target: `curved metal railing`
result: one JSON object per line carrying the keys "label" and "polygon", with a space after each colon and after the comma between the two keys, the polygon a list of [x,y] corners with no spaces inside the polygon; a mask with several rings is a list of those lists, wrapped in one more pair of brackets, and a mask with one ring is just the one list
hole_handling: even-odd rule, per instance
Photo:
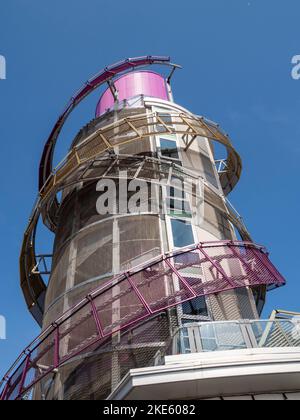
{"label": "curved metal railing", "polygon": [[166,348],[161,352],[160,357],[171,355],[234,350],[253,348],[288,347],[300,347],[300,319],[294,318],[293,319],[283,320],[272,319],[266,320],[242,320],[226,321],[204,322],[192,322],[178,328],[172,336]]}
{"label": "curved metal railing", "polygon": [[[92,292],[60,317],[26,348],[5,376],[1,383],[1,400],[19,399],[32,387],[50,373],[56,371],[62,365],[76,356],[83,354],[96,343],[101,343],[119,331],[125,331],[163,311],[200,296],[208,295],[238,288],[264,285],[271,289],[285,284],[285,280],[269,260],[266,250],[262,247],[249,242],[240,242],[222,241],[216,242],[201,243],[156,258],[143,265],[116,277]],[[113,308],[115,302],[122,308],[120,315],[116,318]],[[75,340],[66,340],[71,333]]]}
{"label": "curved metal railing", "polygon": [[50,173],[47,179],[39,191],[42,198],[47,197],[55,186],[64,180],[75,170],[81,165],[119,146],[142,140],[151,136],[161,134],[180,134],[186,138],[185,144],[187,149],[189,146],[189,139],[196,137],[204,137],[221,144],[227,149],[227,169],[224,173],[220,174],[220,180],[225,194],[229,193],[237,183],[240,177],[242,166],[241,159],[239,155],[233,147],[228,136],[223,133],[220,129],[210,124],[202,117],[197,117],[190,114],[170,112],[168,114],[173,120],[165,122],[163,118],[157,111],[149,114],[142,112],[142,113],[124,118],[95,130],[94,132],[77,145],[72,148],[68,154]]}

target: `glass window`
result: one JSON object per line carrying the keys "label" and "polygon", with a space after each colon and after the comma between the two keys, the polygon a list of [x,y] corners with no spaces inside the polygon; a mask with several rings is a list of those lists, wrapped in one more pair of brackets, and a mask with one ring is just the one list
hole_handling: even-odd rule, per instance
{"label": "glass window", "polygon": [[176,141],[168,139],[162,138],[160,138],[160,150],[161,156],[166,157],[177,160],[179,160],[179,155],[177,147]]}
{"label": "glass window", "polygon": [[208,202],[205,202],[204,208],[205,218],[204,217],[205,223],[205,229],[211,233],[215,235],[221,235],[221,239],[227,239],[231,240],[233,237],[229,221],[226,215],[216,207]]}
{"label": "glass window", "polygon": [[178,187],[170,185],[167,186],[167,192],[168,196],[173,198],[180,199],[185,199],[184,187],[183,183],[179,184],[178,182]]}
{"label": "glass window", "polygon": [[181,189],[168,186],[166,189],[167,195],[166,199],[166,203],[168,211],[168,214],[172,216],[183,217],[192,217],[192,214],[188,199],[187,199],[185,194],[182,187],[182,189]]}
{"label": "glass window", "polygon": [[263,288],[258,287],[256,288],[252,288],[252,291],[254,299],[256,304],[257,310],[260,316],[264,307],[265,301],[265,287]]}
{"label": "glass window", "polygon": [[189,332],[188,328],[182,328],[181,332],[180,336],[181,334],[182,345],[181,352],[184,353],[191,353],[191,349],[189,336]]}
{"label": "glass window", "polygon": [[183,314],[187,315],[202,316],[208,316],[208,313],[205,299],[204,297],[200,297],[194,299],[190,301],[188,301],[182,304]]}
{"label": "glass window", "polygon": [[[198,284],[202,282],[203,273],[199,256],[198,252],[188,252],[188,253],[177,256],[174,259],[176,264],[176,268],[182,276],[182,277],[186,277],[189,282],[196,280]],[[182,305],[183,316],[187,317],[188,316],[208,317],[208,311],[205,298],[206,297],[202,296],[186,302],[185,301]],[[190,319],[186,322],[191,322],[191,317]],[[185,268],[181,268],[182,265]]]}
{"label": "glass window", "polygon": [[170,114],[162,112],[159,112],[158,115],[161,120],[167,125],[172,125],[172,118]]}
{"label": "glass window", "polygon": [[169,198],[167,198],[168,203],[168,214],[172,216],[178,216],[190,218],[192,217],[192,214],[190,206],[187,200],[180,200]]}
{"label": "glass window", "polygon": [[194,243],[194,238],[191,224],[182,220],[176,219],[171,219],[171,223],[173,238],[174,247],[179,248],[184,247],[190,245]]}
{"label": "glass window", "polygon": [[212,163],[208,157],[202,154],[201,155],[200,154],[202,163],[204,175],[207,181],[215,187],[218,188],[218,185],[214,169]]}
{"label": "glass window", "polygon": [[156,128],[158,132],[166,132],[167,130],[166,126],[173,131],[174,131],[172,124],[172,119],[171,115],[167,113],[160,112],[157,114],[160,119],[165,125],[161,124],[157,124]]}
{"label": "glass window", "polygon": [[223,239],[232,239],[232,233],[228,219],[226,219],[223,213],[222,213],[217,209],[216,208],[216,213],[218,221],[219,227],[222,233]]}

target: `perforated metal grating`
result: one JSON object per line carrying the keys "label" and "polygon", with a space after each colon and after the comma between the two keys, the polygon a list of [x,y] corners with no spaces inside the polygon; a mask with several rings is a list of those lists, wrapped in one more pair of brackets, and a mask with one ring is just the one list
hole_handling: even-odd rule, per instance
{"label": "perforated metal grating", "polygon": [[[66,361],[73,364],[76,357],[91,353],[101,348],[109,341],[113,343],[115,338],[166,310],[197,297],[250,286],[266,285],[270,288],[281,286],[286,282],[272,264],[263,248],[251,243],[246,243],[225,241],[206,243],[183,249],[175,253],[160,256],[149,263],[112,279],[104,286],[96,290],[68,311],[38,337],[22,354],[3,380],[2,385],[6,384],[0,399],[16,399],[21,397],[38,382],[53,373],[66,370]],[[141,351],[142,363],[149,364],[156,346],[145,356],[145,350]],[[101,358],[99,370],[106,375],[107,365],[102,365]],[[140,338],[136,343],[139,348],[144,348],[143,342]],[[107,360],[113,359],[110,354]],[[98,360],[94,352],[92,356]]]}

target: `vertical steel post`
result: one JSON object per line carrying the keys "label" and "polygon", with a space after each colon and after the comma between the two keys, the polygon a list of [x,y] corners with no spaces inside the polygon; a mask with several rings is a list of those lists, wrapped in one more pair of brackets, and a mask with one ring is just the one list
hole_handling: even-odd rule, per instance
{"label": "vertical steel post", "polygon": [[25,361],[25,363],[21,378],[19,386],[17,399],[19,399],[20,398],[22,394],[23,388],[25,382],[28,369],[28,365],[29,367],[31,353],[29,353],[26,358]]}
{"label": "vertical steel post", "polygon": [[97,312],[97,308],[96,308],[92,297],[90,296],[89,296],[91,308],[92,308],[93,317],[96,325],[99,336],[102,338],[104,337],[103,329],[101,325],[100,319]]}

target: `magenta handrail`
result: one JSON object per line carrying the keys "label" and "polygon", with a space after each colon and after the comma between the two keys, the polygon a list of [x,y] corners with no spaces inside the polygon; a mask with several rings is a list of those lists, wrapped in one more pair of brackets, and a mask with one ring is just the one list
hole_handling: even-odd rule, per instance
{"label": "magenta handrail", "polygon": [[[1,382],[1,400],[19,399],[38,382],[65,363],[83,352],[95,343],[104,341],[117,331],[125,331],[138,325],[142,321],[165,310],[200,296],[208,295],[243,287],[253,287],[263,285],[270,287],[278,287],[285,284],[285,280],[275,268],[269,259],[267,251],[263,247],[249,242],[217,241],[198,244],[162,255],[112,279],[103,286],[99,287],[67,311],[51,325],[42,332],[25,350],[9,370]],[[63,339],[71,334],[81,335],[80,325],[88,319],[95,327],[89,333],[91,337],[85,337],[74,349],[63,344]],[[112,304],[123,299],[128,303],[122,306],[123,316],[113,322]],[[189,276],[189,269],[193,268],[193,274],[200,266],[202,274]],[[169,287],[168,293],[163,283],[168,282],[174,286],[176,280],[177,287]],[[145,286],[150,287],[154,294],[143,291]]]}

